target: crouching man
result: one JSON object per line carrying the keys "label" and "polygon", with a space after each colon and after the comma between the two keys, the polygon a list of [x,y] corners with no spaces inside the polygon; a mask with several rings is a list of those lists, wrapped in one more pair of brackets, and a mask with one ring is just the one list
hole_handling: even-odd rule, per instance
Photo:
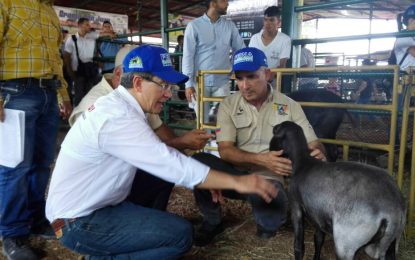
{"label": "crouching man", "polygon": [[201,246],[210,243],[215,236],[223,231],[223,227],[221,223],[221,211],[218,201],[222,201],[222,195],[229,198],[249,201],[252,206],[257,228],[257,235],[261,238],[269,238],[275,235],[280,226],[285,223],[287,211],[287,198],[282,185],[284,176],[288,176],[291,172],[291,160],[282,157],[283,151],[269,151],[269,144],[273,134],[272,130],[274,126],[284,121],[292,121],[301,126],[306,136],[312,156],[325,160],[324,147],[318,140],[300,105],[283,94],[273,90],[269,82],[271,75],[265,54],[259,49],[250,47],[241,49],[234,54],[233,61],[233,70],[239,90],[240,91],[228,97],[220,104],[217,121],[219,128],[216,133],[219,151],[221,159],[209,154],[201,153],[193,157],[214,169],[226,171],[236,176],[244,176],[253,173],[267,176],[279,191],[278,196],[269,203],[253,193],[248,195],[229,190],[225,190],[220,192],[197,189],[194,192],[197,203],[202,212],[204,219],[202,224],[195,234],[195,244]]}
{"label": "crouching man", "polygon": [[160,113],[164,103],[171,97],[172,84],[178,84],[189,79],[184,75],[173,70],[168,52],[160,47],[142,46],[129,52],[123,62],[124,70],[120,86],[108,95],[98,99],[92,107],[78,119],[65,138],[54,170],[47,198],[46,215],[55,231],[57,237],[63,245],[81,254],[88,255],[92,259],[176,259],[189,250],[192,244],[192,226],[187,220],[173,214],[137,205],[126,200],[135,176],[136,167],[167,181],[190,188],[223,189],[231,189],[243,193],[259,194],[265,201],[270,201],[277,195],[277,189],[263,178],[256,175],[236,177],[212,169],[196,161],[165,145],[156,135],[147,122],[145,113]]}

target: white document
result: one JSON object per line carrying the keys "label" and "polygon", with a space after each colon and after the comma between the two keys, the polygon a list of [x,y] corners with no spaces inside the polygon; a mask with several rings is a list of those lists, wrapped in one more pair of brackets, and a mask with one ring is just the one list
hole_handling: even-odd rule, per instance
{"label": "white document", "polygon": [[0,165],[8,167],[16,167],[19,163],[23,161],[24,157],[25,118],[25,112],[20,110],[8,109],[4,109],[5,115],[5,121],[0,123]]}

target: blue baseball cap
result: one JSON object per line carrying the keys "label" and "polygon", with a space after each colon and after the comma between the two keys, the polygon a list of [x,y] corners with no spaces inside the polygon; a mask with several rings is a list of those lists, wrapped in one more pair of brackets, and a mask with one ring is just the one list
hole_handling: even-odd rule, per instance
{"label": "blue baseball cap", "polygon": [[143,45],[132,50],[127,54],[123,61],[123,72],[142,72],[149,73],[156,76],[169,83],[179,84],[186,82],[189,78],[185,75],[174,70],[169,53],[163,48],[147,45]]}
{"label": "blue baseball cap", "polygon": [[239,50],[234,54],[233,59],[233,65],[232,70],[235,71],[256,71],[261,67],[263,66],[268,68],[267,59],[263,51],[253,47],[247,47]]}
{"label": "blue baseball cap", "polygon": [[407,27],[410,18],[411,18],[415,19],[415,5],[412,5],[408,7],[403,14],[403,22]]}

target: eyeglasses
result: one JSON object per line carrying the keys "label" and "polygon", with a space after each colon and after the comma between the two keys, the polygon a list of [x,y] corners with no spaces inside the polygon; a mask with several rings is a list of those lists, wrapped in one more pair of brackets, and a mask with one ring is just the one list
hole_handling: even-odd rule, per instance
{"label": "eyeglasses", "polygon": [[173,87],[175,86],[167,83],[159,83],[151,79],[144,79],[155,84],[164,92],[170,91],[171,92]]}

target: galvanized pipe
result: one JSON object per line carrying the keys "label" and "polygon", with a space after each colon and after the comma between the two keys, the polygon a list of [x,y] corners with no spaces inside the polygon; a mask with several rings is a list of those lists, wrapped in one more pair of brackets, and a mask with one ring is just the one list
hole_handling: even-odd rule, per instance
{"label": "galvanized pipe", "polygon": [[411,31],[404,31],[398,32],[384,33],[374,34],[356,35],[348,36],[330,37],[326,38],[310,39],[293,39],[292,42],[293,45],[309,44],[318,43],[334,42],[343,41],[348,41],[366,39],[387,38],[394,38],[411,37],[415,36],[415,30]]}
{"label": "galvanized pipe", "polygon": [[294,11],[297,12],[304,12],[313,10],[328,9],[332,7],[336,7],[340,6],[356,4],[363,3],[370,3],[375,1],[377,0],[342,0],[344,1],[339,1],[324,3],[310,5],[304,6],[299,6],[295,7]]}

